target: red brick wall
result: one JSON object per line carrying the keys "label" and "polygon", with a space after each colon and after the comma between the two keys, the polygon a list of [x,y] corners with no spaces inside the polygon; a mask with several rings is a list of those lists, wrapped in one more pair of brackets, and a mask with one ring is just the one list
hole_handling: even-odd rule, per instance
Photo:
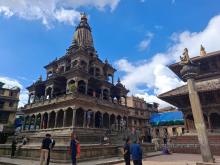
{"label": "red brick wall", "polygon": [[[197,136],[190,135],[192,136],[186,136],[172,137],[171,140],[171,144],[170,146],[173,152],[180,153],[196,153],[196,154],[200,153],[200,149],[198,141]],[[209,135],[209,142],[211,146],[211,150],[214,155],[220,155],[220,135]]]}

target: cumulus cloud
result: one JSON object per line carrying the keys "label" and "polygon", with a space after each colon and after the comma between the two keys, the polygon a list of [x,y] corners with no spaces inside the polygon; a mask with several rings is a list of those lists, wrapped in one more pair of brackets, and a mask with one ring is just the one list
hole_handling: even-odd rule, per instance
{"label": "cumulus cloud", "polygon": [[150,32],[148,33],[147,33],[144,39],[139,43],[138,48],[139,51],[143,51],[147,49],[148,48],[150,44],[152,39],[153,39],[154,34]]}
{"label": "cumulus cloud", "polygon": [[28,92],[18,80],[12,78],[1,76],[0,77],[0,82],[1,82],[5,83],[4,87],[7,88],[19,87],[21,91],[20,92],[19,101],[20,99],[19,104],[18,106],[21,107],[25,105],[27,103],[28,99]]}
{"label": "cumulus cloud", "polygon": [[[130,90],[132,94],[145,98],[145,100],[149,102],[156,101],[160,103],[162,107],[169,105],[159,100],[155,97],[157,95],[170,90],[179,86],[185,84],[177,78],[172,71],[167,68],[167,65],[179,61],[179,57],[182,53],[184,48],[188,48],[191,57],[199,55],[200,48],[200,44],[203,44],[208,52],[219,50],[220,36],[219,38],[220,30],[220,14],[211,19],[205,29],[199,32],[194,32],[186,31],[179,33],[175,33],[171,36],[172,44],[168,49],[167,52],[155,54],[151,59],[148,59],[140,64],[139,62],[130,62],[125,59],[121,59],[115,63],[118,69],[118,70],[124,72],[124,76],[122,77],[122,81]],[[151,92],[147,92],[152,88]]]}
{"label": "cumulus cloud", "polygon": [[78,21],[80,13],[79,8],[82,7],[94,7],[100,10],[104,10],[105,8],[109,8],[112,12],[116,7],[120,0],[94,0],[96,1],[90,0],[63,0],[59,1],[55,0],[21,0],[1,0],[0,3],[0,15],[4,15],[3,16],[8,18],[14,16],[27,20],[39,20],[45,25],[49,28],[53,26],[53,22],[61,22],[73,25]]}

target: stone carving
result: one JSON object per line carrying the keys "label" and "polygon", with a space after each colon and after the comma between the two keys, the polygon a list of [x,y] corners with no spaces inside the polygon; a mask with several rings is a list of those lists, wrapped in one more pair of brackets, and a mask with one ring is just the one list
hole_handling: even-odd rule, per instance
{"label": "stone carving", "polygon": [[203,45],[201,45],[200,50],[200,56],[205,56],[206,54],[205,47],[204,49]]}
{"label": "stone carving", "polygon": [[181,64],[186,65],[187,64],[191,64],[192,63],[189,56],[188,51],[187,47],[186,49],[185,47],[183,54],[183,56],[180,56]]}

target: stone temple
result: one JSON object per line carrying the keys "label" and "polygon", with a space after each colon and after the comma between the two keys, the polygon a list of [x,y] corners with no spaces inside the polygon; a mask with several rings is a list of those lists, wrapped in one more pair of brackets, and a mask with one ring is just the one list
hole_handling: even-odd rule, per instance
{"label": "stone temple", "polygon": [[[202,109],[206,126],[209,136],[209,141],[211,145],[211,149],[214,154],[220,155],[220,149],[219,151],[220,143],[220,83],[220,51],[213,52],[207,53],[205,52],[204,47],[201,46],[200,55],[190,59],[194,63],[199,64],[200,72],[195,79],[196,86],[200,99]],[[167,92],[159,95],[158,97],[163,100],[175,106],[184,113],[184,119],[185,133],[181,136],[173,139],[174,146],[174,151],[178,152],[197,153],[199,152],[199,148],[198,141],[196,135],[196,130],[191,108],[190,103],[187,85],[184,85],[177,88]],[[179,78],[183,80],[181,76],[180,71],[182,67],[179,62],[171,65],[169,67]]]}
{"label": "stone temple", "polygon": [[[30,140],[28,144],[24,146],[18,152],[18,156],[22,157],[26,157],[39,159],[40,149],[41,142],[46,133],[50,133],[56,141],[56,145],[51,157],[53,161],[67,161],[69,158],[67,152],[67,147],[70,141],[70,135],[72,131],[76,132],[81,144],[81,160],[86,159],[93,159],[99,157],[106,157],[117,156],[119,153],[118,148],[118,144],[123,145],[122,139],[129,134],[128,128],[129,122],[132,123],[132,116],[127,105],[127,93],[129,92],[119,80],[114,85],[114,74],[116,70],[105,60],[104,62],[100,59],[94,46],[91,28],[88,23],[86,15],[82,13],[80,23],[76,28],[71,46],[67,50],[65,55],[54,60],[44,67],[46,70],[46,80],[43,80],[41,75],[37,81],[27,88],[29,91],[29,99],[23,110],[25,117],[23,129],[19,136],[26,135]],[[10,144],[0,145],[0,154],[9,155],[10,149]],[[103,136],[108,136],[110,143],[109,145],[103,145]],[[142,148],[146,151],[154,149],[151,143]],[[141,112],[140,123],[145,123],[144,113]],[[137,115],[134,115],[135,121],[137,120]]]}

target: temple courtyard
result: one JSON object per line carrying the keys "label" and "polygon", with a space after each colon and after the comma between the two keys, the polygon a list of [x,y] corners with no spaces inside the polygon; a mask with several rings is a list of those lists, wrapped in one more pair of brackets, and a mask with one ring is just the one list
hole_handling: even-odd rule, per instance
{"label": "temple courtyard", "polygon": [[[201,162],[201,155],[197,154],[179,154],[175,153],[170,155],[161,155],[157,152],[158,153],[149,153],[149,157],[144,158],[143,163],[145,165],[196,165],[196,162]],[[112,158],[97,160],[90,161],[88,162],[83,162],[77,164],[81,165],[109,165],[111,164],[124,165],[123,159],[119,157],[114,157],[116,158]],[[14,165],[27,164],[38,165],[39,163],[39,161],[17,159],[13,159],[0,157],[0,164],[3,165]],[[220,165],[220,156],[215,156],[216,164],[214,165]],[[67,163],[64,164],[60,163],[49,163],[52,165],[70,165],[70,162],[69,164]]]}

